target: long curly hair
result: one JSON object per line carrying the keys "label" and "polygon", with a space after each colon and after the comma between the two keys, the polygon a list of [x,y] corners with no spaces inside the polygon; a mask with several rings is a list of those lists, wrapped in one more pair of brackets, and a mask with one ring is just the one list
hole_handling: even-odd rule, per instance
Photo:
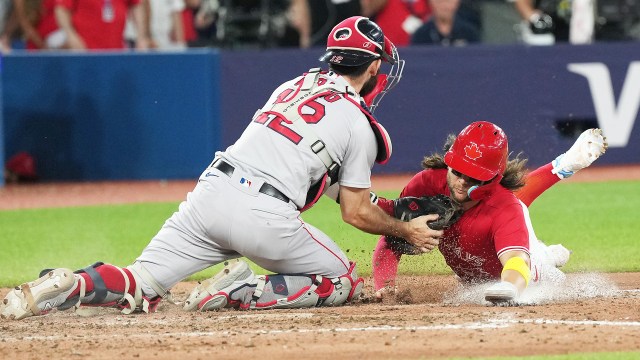
{"label": "long curly hair", "polygon": [[[522,157],[522,152],[519,152],[513,159],[509,159],[500,184],[512,192],[521,188],[525,185],[525,176],[527,171],[526,166],[528,159]],[[444,156],[437,152],[430,155],[425,156],[421,164],[424,169],[446,169],[447,165],[444,161]],[[447,139],[442,150],[444,154],[449,150],[456,138],[456,135],[450,134]]]}

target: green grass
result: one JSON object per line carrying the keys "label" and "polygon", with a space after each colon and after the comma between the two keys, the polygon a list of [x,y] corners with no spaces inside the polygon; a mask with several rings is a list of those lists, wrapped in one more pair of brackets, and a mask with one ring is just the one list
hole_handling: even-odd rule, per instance
{"label": "green grass", "polygon": [[[154,203],[146,204],[6,211],[0,212],[0,286],[11,286],[35,278],[41,269],[51,267],[81,268],[98,260],[123,266],[133,262],[164,222],[177,208],[178,203]],[[640,182],[620,181],[604,183],[560,183],[542,195],[532,206],[530,210],[536,234],[549,244],[561,243],[573,250],[573,257],[565,269],[570,272],[585,271],[617,272],[640,271],[638,236],[640,232],[640,218],[637,206],[640,202]],[[362,233],[341,221],[338,205],[329,200],[323,200],[302,216],[304,220],[322,229],[338,243],[350,258],[357,261],[362,274],[369,275],[371,271],[371,255],[379,236]],[[421,274],[426,273],[450,273],[439,252],[421,256],[404,256],[400,268],[401,273]],[[197,280],[209,276],[220,267],[214,267],[193,276]],[[393,197],[399,192],[383,192],[384,196]]]}

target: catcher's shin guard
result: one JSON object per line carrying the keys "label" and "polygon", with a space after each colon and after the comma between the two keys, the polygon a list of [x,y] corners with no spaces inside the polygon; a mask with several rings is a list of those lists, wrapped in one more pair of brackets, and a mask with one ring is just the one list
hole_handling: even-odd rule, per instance
{"label": "catcher's shin guard", "polygon": [[191,293],[185,304],[184,309],[190,311],[195,310],[204,311],[224,308],[255,309],[290,308],[307,308],[319,306],[336,306],[360,297],[363,285],[363,279],[357,277],[353,262],[348,273],[338,278],[331,279],[316,275],[266,275],[256,276],[245,262],[240,260],[234,260],[227,263],[224,269],[213,277],[199,284]]}
{"label": "catcher's shin guard", "polygon": [[90,266],[76,271],[75,276],[78,285],[65,302],[57,308],[63,310],[73,307],[85,306],[104,307],[113,307],[121,309],[123,314],[129,314],[137,310],[147,313],[154,312],[162,298],[158,295],[151,299],[143,294],[140,286],[141,280],[139,276],[129,268],[123,268],[109,264],[98,262]]}
{"label": "catcher's shin guard", "polygon": [[46,314],[53,309],[64,310],[74,307],[85,306],[113,307],[120,308],[125,315],[137,310],[148,312],[155,311],[161,299],[160,295],[150,299],[142,294],[140,277],[128,268],[123,268],[99,262],[75,272],[65,268],[43,270],[40,274],[40,278],[32,282],[22,284],[7,294],[1,306],[0,315],[4,318],[22,319],[27,317]]}

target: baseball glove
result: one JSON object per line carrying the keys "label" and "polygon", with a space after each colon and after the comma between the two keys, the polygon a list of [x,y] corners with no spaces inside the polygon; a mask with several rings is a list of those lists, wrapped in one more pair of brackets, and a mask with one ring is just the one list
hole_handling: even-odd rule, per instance
{"label": "baseball glove", "polygon": [[[446,229],[457,221],[461,217],[463,212],[461,207],[455,202],[445,195],[440,194],[432,197],[404,197],[394,200],[394,217],[404,221],[409,221],[420,216],[430,214],[439,214],[439,219],[426,222],[430,228],[436,230]],[[423,252],[402,238],[394,236],[386,236],[387,244],[395,251],[410,255],[417,255]]]}

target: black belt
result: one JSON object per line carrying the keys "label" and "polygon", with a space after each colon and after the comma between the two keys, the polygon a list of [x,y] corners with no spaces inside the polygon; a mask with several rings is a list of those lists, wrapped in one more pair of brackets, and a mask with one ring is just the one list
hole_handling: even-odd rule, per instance
{"label": "black belt", "polygon": [[[267,183],[263,183],[258,191],[263,194],[268,195],[275,198],[288,203],[290,201],[288,197],[271,185]],[[233,166],[220,159],[216,159],[211,166],[217,169],[226,175],[231,177],[235,169]]]}

